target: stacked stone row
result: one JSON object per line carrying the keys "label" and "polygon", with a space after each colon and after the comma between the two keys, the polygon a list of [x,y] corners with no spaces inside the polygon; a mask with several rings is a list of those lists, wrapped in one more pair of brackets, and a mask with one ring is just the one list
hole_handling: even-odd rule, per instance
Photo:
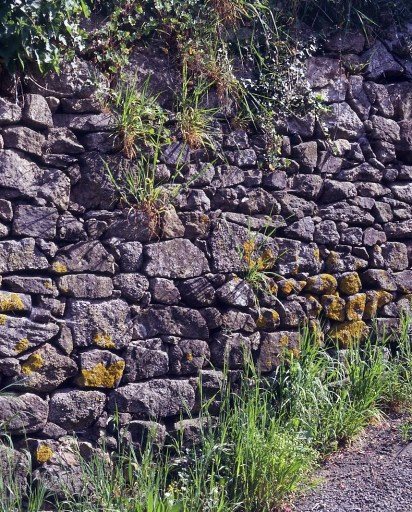
{"label": "stacked stone row", "polygon": [[[179,140],[165,147],[156,171],[160,181],[179,174],[174,183],[183,185],[175,202],[155,220],[140,210],[121,208],[114,198],[103,160],[115,170],[122,158],[113,132],[115,121],[96,95],[96,70],[78,59],[61,74],[22,80],[22,96],[15,102],[6,89],[0,103],[0,382],[15,394],[0,396],[0,419],[18,442],[30,446],[42,470],[51,473],[70,433],[90,442],[103,438],[114,446],[109,419],[118,411],[121,424],[126,424],[134,441],[155,424],[161,440],[168,430],[183,428],[190,434],[197,423],[189,419],[179,422],[180,415],[195,414],[199,404],[199,376],[205,397],[211,397],[219,390],[226,361],[231,370],[241,370],[245,346],[252,351],[261,371],[272,372],[288,351],[298,351],[298,327],[307,320],[344,346],[367,332],[370,319],[377,317],[379,327],[397,324],[401,311],[409,309],[412,290],[412,103],[411,62],[402,56],[393,40],[375,42],[369,50],[362,35],[329,40],[325,55],[309,58],[306,75],[313,90],[324,97],[329,107],[320,118],[312,113],[277,123],[281,138],[278,168],[269,171],[263,164],[266,150],[259,134],[231,129],[225,121],[216,125],[217,152],[190,150]],[[247,250],[256,259],[269,255],[273,265],[261,269],[272,287],[256,289],[247,279]]]}

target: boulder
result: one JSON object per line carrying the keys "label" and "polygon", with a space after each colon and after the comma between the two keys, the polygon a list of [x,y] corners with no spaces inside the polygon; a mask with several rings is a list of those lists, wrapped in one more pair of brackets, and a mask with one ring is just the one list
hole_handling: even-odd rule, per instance
{"label": "boulder", "polygon": [[124,358],[126,363],[126,367],[123,382],[128,383],[164,375],[168,374],[169,368],[169,360],[167,352],[164,349],[162,341],[159,337],[154,339],[132,341],[128,346],[124,354]]}
{"label": "boulder", "polygon": [[99,276],[92,274],[74,274],[70,275],[66,275],[62,276],[57,279],[57,285],[61,294],[76,298],[81,298],[96,299],[107,298],[111,296],[113,292],[113,283],[111,277]]}
{"label": "boulder", "polygon": [[0,396],[0,423],[5,426],[7,432],[13,435],[22,435],[34,433],[42,430],[46,423],[49,409],[47,402],[38,396],[30,393],[27,393],[19,395],[10,393]]}
{"label": "boulder", "polygon": [[13,234],[17,236],[37,237],[48,240],[53,239],[56,235],[56,231],[58,216],[58,212],[56,208],[48,207],[39,207],[28,205],[17,205],[14,212],[13,227]]}
{"label": "boulder", "polygon": [[52,270],[58,274],[62,274],[72,272],[86,272],[107,273],[114,274],[114,258],[104,247],[99,241],[89,241],[87,242],[80,242],[76,244],[67,246],[58,251],[52,263]]}
{"label": "boulder", "polygon": [[125,367],[125,360],[107,350],[93,349],[81,353],[79,359],[80,372],[75,382],[81,387],[87,387],[109,389],[117,387],[120,383]]}
{"label": "boulder", "polygon": [[22,116],[23,121],[34,128],[42,129],[47,128],[51,128],[53,124],[52,114],[49,106],[45,98],[38,94],[24,94],[24,104]]}

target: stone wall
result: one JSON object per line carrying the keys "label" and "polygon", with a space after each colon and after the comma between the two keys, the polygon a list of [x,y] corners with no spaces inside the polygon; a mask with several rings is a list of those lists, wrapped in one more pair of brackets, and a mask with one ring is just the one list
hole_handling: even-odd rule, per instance
{"label": "stone wall", "polygon": [[[251,350],[262,373],[274,371],[285,351],[298,349],[297,327],[307,320],[344,346],[367,330],[368,322],[377,316],[379,325],[396,324],[401,310],[409,308],[412,287],[412,62],[400,52],[398,35],[368,47],[362,35],[330,39],[322,55],[308,59],[307,73],[310,86],[325,97],[330,108],[320,121],[310,114],[278,123],[282,141],[277,169],[270,171],[263,167],[264,149],[260,135],[232,129],[225,120],[218,123],[220,152],[190,151],[178,141],[165,148],[157,172],[164,177],[174,173],[178,158],[185,160],[182,181],[191,184],[162,215],[159,227],[141,211],[116,208],[102,159],[115,166],[120,158],[113,135],[113,118],[96,99],[89,63],[76,61],[58,76],[22,80],[18,101],[4,95],[0,101],[0,376],[7,393],[0,394],[0,418],[19,446],[29,446],[41,470],[51,470],[71,433],[92,444],[104,438],[109,446],[116,446],[109,420],[116,409],[135,442],[146,428],[156,425],[160,442],[176,426],[181,413],[195,412],[199,402],[198,383],[201,375],[204,396],[212,396],[219,388],[225,359],[232,370],[241,369],[245,345]],[[255,291],[245,276],[245,267],[260,261],[262,268],[270,266],[270,290]],[[183,428],[194,428],[195,422],[188,419]]]}

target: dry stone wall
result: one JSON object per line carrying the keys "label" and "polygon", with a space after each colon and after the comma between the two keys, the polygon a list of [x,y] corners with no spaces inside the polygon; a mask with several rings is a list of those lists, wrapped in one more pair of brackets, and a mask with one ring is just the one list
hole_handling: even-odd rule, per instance
{"label": "dry stone wall", "polygon": [[[0,395],[0,418],[19,446],[30,448],[40,469],[58,480],[57,459],[65,448],[68,435],[75,433],[81,440],[94,443],[102,439],[115,447],[111,419],[118,410],[120,424],[128,426],[131,440],[136,442],[147,429],[156,426],[160,443],[167,431],[177,428],[180,414],[196,413],[199,402],[198,382],[201,375],[204,396],[211,397],[219,390],[225,360],[231,370],[240,370],[245,346],[251,350],[262,372],[273,372],[286,350],[298,350],[298,326],[308,320],[344,346],[354,337],[361,335],[375,316],[379,326],[395,325],[402,309],[409,309],[412,288],[412,61],[399,52],[397,35],[368,47],[362,35],[330,39],[323,54],[307,60],[307,76],[312,88],[325,97],[330,109],[320,120],[310,114],[278,123],[282,139],[278,168],[270,172],[260,165],[265,155],[260,134],[231,129],[226,121],[218,122],[221,160],[203,150],[191,151],[178,141],[164,149],[158,177],[173,174],[179,158],[184,159],[183,180],[191,184],[162,215],[160,228],[154,237],[152,220],[139,211],[116,208],[102,160],[120,161],[113,132],[114,119],[97,101],[89,64],[78,60],[60,75],[22,81],[22,95],[17,101],[5,94],[0,100],[0,383],[8,392]],[[245,267],[260,260],[278,275],[271,283],[271,293],[255,290],[245,277]],[[179,425],[192,432],[197,422],[189,419]]]}

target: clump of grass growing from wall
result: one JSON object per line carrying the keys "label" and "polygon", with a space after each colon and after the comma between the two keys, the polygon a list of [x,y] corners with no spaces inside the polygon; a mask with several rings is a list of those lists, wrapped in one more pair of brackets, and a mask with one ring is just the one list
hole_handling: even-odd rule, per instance
{"label": "clump of grass growing from wall", "polygon": [[[162,453],[149,442],[139,451],[124,443],[109,464],[107,455],[98,454],[88,462],[82,461],[83,492],[76,496],[68,493],[66,498],[55,503],[55,510],[61,512],[112,511],[133,512],[271,512],[288,500],[292,494],[305,490],[310,483],[311,472],[322,457],[351,440],[371,421],[378,418],[392,405],[410,407],[412,359],[410,329],[410,319],[403,317],[399,335],[385,334],[374,343],[372,338],[362,345],[355,340],[349,348],[337,354],[335,348],[321,346],[309,329],[303,329],[299,353],[285,351],[281,365],[274,374],[264,377],[258,373],[246,350],[245,367],[241,383],[226,378],[219,393],[220,409],[217,419],[209,415],[210,401],[203,400],[200,423],[201,427],[200,444],[184,446],[178,435]],[[5,498],[6,488],[0,486],[1,498],[4,512],[16,512]],[[44,504],[35,500],[30,512],[39,512]]]}

